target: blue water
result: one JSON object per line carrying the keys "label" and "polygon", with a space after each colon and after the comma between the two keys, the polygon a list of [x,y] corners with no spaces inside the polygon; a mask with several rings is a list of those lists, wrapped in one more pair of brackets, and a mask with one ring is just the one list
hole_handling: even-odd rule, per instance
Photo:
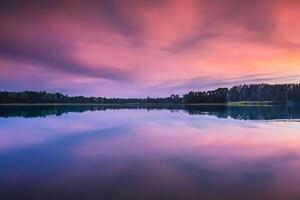
{"label": "blue water", "polygon": [[20,199],[155,199],[225,199],[300,200],[300,124],[298,120],[298,108],[259,107],[253,108],[162,108],[132,109],[85,107],[41,107],[0,107],[0,198],[5,200]]}

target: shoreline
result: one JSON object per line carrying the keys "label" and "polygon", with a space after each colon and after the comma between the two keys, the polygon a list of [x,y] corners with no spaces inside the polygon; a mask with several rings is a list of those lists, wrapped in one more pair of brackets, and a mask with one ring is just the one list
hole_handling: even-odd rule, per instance
{"label": "shoreline", "polygon": [[0,103],[0,106],[145,106],[143,107],[152,106],[203,106],[273,106],[284,105],[288,105],[288,102],[284,102],[264,101],[243,101],[239,102],[235,102],[217,103],[195,103],[181,104],[161,103]]}

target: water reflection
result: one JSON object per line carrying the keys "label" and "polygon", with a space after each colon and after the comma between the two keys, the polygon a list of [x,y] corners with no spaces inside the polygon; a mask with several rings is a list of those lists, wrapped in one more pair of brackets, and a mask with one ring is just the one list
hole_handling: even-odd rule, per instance
{"label": "water reflection", "polygon": [[35,106],[0,106],[0,117],[6,118],[11,117],[23,117],[27,118],[36,117],[45,117],[50,115],[54,115],[59,116],[65,114],[74,112],[79,113],[90,111],[99,111],[129,109],[138,109],[150,111],[151,110],[170,110],[171,112],[182,111],[186,112],[192,115],[213,115],[219,118],[227,118],[229,117],[234,119],[249,120],[274,120],[278,119],[285,120],[295,120],[300,119],[300,106],[288,106],[284,105],[268,106],[226,106],[218,105],[186,106],[180,105],[150,106],[152,105],[144,106],[108,106],[86,105],[39,105]]}
{"label": "water reflection", "polygon": [[[222,200],[229,199],[298,200],[300,196],[300,178],[299,174],[300,166],[300,137],[299,132],[300,124],[288,122],[272,122],[245,120],[236,120],[217,115],[214,113],[236,113],[232,111],[206,110],[190,115],[187,110],[175,109],[174,113],[168,110],[122,109],[118,110],[108,109],[104,112],[87,112],[82,108],[76,108],[75,113],[68,110],[68,114],[58,116],[50,115],[45,118],[18,118],[0,118],[0,199],[136,199],[207,199]],[[51,111],[60,109],[51,107]]]}

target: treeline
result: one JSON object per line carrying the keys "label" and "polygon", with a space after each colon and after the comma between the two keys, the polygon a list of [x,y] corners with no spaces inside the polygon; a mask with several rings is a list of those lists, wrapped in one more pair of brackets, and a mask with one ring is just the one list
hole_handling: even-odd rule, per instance
{"label": "treeline", "polygon": [[273,85],[267,84],[252,84],[248,85],[241,85],[235,86],[229,89],[227,88],[220,88],[215,90],[203,92],[190,92],[182,97],[185,103],[224,103],[228,102],[251,101],[272,101],[283,102],[296,101],[300,101],[300,84],[277,84]]}
{"label": "treeline", "polygon": [[33,92],[34,91],[18,92],[0,92],[0,104],[11,103],[47,103],[92,104],[182,104],[205,103],[220,103],[246,101],[265,101],[288,102],[295,102],[300,101],[300,84],[277,84],[273,85],[267,84],[251,84],[249,85],[240,85],[229,88],[219,88],[215,90],[199,92],[192,91],[182,97],[178,95],[171,95],[170,97],[162,98],[117,98],[95,97],[73,96],[64,95],[59,93]]}
{"label": "treeline", "polygon": [[187,94],[183,95],[184,102],[187,103],[223,103],[228,101],[228,97],[227,99],[228,93],[228,89],[226,88],[218,88],[218,89],[210,91],[196,92],[194,92],[192,91]]}
{"label": "treeline", "polygon": [[53,103],[76,104],[157,104],[161,103],[166,104],[166,103],[175,104],[179,104],[183,103],[182,98],[179,97],[179,95],[171,95],[170,97],[162,98],[117,98],[95,97],[73,96],[64,95],[60,93],[51,93],[41,92],[27,91],[25,92],[0,92],[0,104],[4,104],[25,103],[29,104],[32,103]]}

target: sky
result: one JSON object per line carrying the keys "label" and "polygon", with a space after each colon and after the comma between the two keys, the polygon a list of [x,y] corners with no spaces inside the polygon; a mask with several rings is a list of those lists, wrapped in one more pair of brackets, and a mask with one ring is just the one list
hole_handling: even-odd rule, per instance
{"label": "sky", "polygon": [[219,87],[228,87],[239,84],[262,83],[295,83],[300,81],[300,1],[296,0],[157,0],[20,0],[1,0],[0,5],[0,90],[17,91],[31,90],[38,91],[59,92],[71,95],[122,97],[168,96],[172,94],[183,94],[191,90],[207,90]]}

